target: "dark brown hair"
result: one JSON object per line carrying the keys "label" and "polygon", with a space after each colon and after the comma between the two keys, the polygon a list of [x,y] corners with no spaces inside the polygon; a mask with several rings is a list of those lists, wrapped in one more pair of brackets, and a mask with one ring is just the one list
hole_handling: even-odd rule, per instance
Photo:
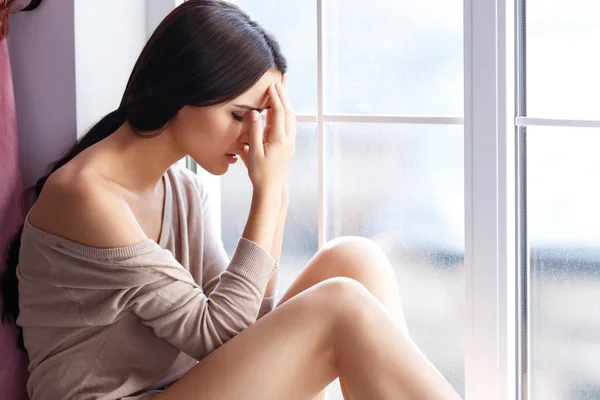
{"label": "dark brown hair", "polygon": [[[132,71],[119,107],[98,122],[58,160],[49,168],[49,174],[39,179],[35,186],[35,194],[38,198],[49,175],[64,165],[85,149],[111,135],[126,121],[139,136],[150,137],[160,133],[165,126],[183,106],[209,106],[230,101],[247,91],[270,69],[277,69],[282,73],[286,73],[287,65],[277,42],[244,12],[234,5],[220,0],[188,0],[171,12],[159,25],[143,49]],[[0,289],[2,293],[4,305],[2,320],[16,322],[19,313],[17,268],[22,230],[22,225],[6,251],[6,270],[2,277]],[[19,328],[18,348],[24,349],[22,328]]]}

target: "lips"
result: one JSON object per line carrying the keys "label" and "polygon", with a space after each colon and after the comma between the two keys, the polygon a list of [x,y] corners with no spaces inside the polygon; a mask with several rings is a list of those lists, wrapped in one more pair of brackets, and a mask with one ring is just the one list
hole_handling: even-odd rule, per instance
{"label": "lips", "polygon": [[236,154],[226,154],[226,156],[225,156],[230,164],[234,164],[238,159],[238,155]]}

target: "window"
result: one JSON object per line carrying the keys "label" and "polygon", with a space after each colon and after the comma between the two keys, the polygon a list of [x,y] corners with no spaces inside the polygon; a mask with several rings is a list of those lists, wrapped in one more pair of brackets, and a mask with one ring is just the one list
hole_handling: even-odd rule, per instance
{"label": "window", "polygon": [[600,145],[600,129],[540,126],[527,127],[527,228],[530,246],[529,282],[530,324],[529,344],[531,357],[530,399],[550,399],[554,397],[564,399],[596,399],[600,397],[600,254],[600,207],[600,188],[596,183],[600,173],[600,158],[596,155]]}
{"label": "window", "polygon": [[[290,171],[290,206],[284,239],[279,282],[280,297],[305,264],[325,241],[344,235],[359,235],[373,239],[384,249],[396,269],[411,336],[460,393],[464,393],[464,238],[463,71],[462,0],[431,0],[416,2],[389,0],[374,2],[367,7],[360,1],[301,2],[289,0],[235,0],[239,5],[277,37],[289,62],[288,92],[299,119],[296,155]],[[244,227],[248,213],[251,189],[244,166],[239,162],[221,179],[222,231],[226,248],[231,252]],[[339,384],[333,383],[327,392],[330,400],[342,400]]]}
{"label": "window", "polygon": [[596,22],[600,4],[591,0],[576,0],[570,3],[536,0],[522,0],[519,22],[522,34],[518,49],[522,62],[519,66],[520,81],[519,112],[517,119],[521,169],[522,202],[527,205],[520,210],[521,227],[524,239],[522,252],[528,262],[521,266],[522,295],[520,344],[523,357],[521,368],[524,377],[520,395],[522,400],[557,399],[600,399],[600,320],[598,312],[600,308],[600,190],[596,182],[600,173],[600,103],[598,94],[600,90],[600,54],[591,50],[600,44],[600,25]]}

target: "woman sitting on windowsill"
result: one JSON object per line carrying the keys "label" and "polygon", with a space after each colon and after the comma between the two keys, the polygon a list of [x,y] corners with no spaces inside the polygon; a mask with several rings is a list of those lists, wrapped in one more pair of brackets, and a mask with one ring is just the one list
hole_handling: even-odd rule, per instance
{"label": "woman sitting on windowsill", "polygon": [[[37,200],[10,248],[7,273],[3,281],[5,312],[20,325],[30,362],[28,388],[31,399],[253,399],[260,400],[323,399],[325,386],[339,376],[346,399],[459,399],[458,395],[409,338],[393,270],[380,248],[365,239],[345,238],[328,244],[314,256],[276,306],[274,300],[284,223],[288,204],[286,174],[295,147],[296,121],[283,88],[287,64],[276,41],[236,6],[217,0],[188,0],[166,17],[145,46],[134,68],[119,107],[101,120],[36,184]],[[252,204],[246,227],[231,260],[226,256],[216,228],[215,203],[193,173],[173,165],[187,154],[211,174],[222,175],[241,157],[253,186]],[[259,114],[266,109],[266,128]]]}

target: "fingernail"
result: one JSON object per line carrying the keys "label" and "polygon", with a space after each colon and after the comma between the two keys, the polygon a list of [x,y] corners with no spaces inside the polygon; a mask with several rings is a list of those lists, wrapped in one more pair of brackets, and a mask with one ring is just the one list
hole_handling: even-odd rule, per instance
{"label": "fingernail", "polygon": [[251,113],[251,117],[252,121],[257,121],[259,118],[259,113],[255,110],[254,109]]}

